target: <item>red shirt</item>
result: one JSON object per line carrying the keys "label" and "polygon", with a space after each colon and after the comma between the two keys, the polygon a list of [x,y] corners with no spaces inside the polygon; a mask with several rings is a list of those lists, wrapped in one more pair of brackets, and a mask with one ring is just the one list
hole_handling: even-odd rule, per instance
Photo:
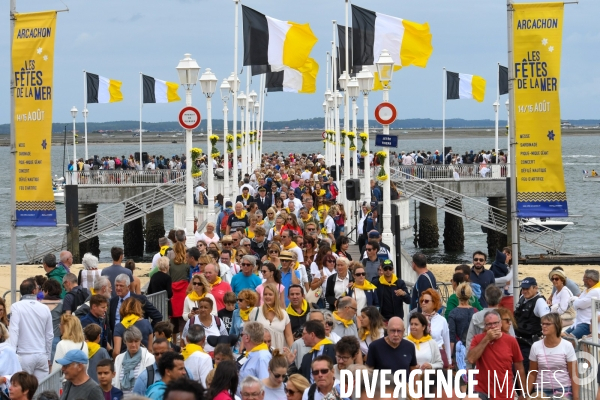
{"label": "red shirt", "polygon": [[216,303],[217,310],[221,310],[221,309],[225,308],[225,304],[223,300],[225,293],[233,291],[230,284],[223,280],[219,284],[212,287],[211,293],[215,299]]}
{"label": "red shirt", "polygon": [[[480,371],[475,377],[478,382],[474,390],[488,395],[491,399],[500,400],[514,400],[514,396],[508,394],[512,392],[513,384],[513,377],[512,368],[515,362],[521,362],[523,360],[517,340],[508,334],[503,333],[500,339],[489,343],[476,364],[476,369]],[[478,345],[485,337],[486,333],[482,333],[475,336],[471,343],[471,349]],[[497,377],[495,381],[494,372]],[[505,376],[509,377],[505,381]]]}

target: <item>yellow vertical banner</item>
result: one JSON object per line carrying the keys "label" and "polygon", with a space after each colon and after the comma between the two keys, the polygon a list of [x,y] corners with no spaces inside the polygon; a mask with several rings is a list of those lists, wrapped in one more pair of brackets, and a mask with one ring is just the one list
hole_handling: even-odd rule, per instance
{"label": "yellow vertical banner", "polygon": [[51,170],[52,102],[53,94],[53,75],[56,11],[15,14],[15,28],[13,37],[12,58],[14,77],[16,156],[15,172],[16,176],[16,210],[17,226],[56,226],[56,209],[53,192]]}
{"label": "yellow vertical banner", "polygon": [[562,159],[559,91],[564,7],[562,3],[531,3],[513,4],[513,27],[515,119],[517,150],[516,154],[517,188],[517,210],[519,218],[534,217],[557,217],[568,216],[568,211]]}

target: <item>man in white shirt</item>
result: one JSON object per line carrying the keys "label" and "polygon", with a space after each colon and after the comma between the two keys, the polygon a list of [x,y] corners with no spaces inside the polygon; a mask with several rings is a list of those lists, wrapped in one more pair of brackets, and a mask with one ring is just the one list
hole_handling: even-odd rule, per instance
{"label": "man in white shirt", "polygon": [[298,210],[294,212],[297,216],[297,211],[299,211],[302,207],[302,203],[299,199],[295,197],[295,192],[291,188],[288,192],[288,197],[284,202],[284,207],[288,207],[288,204],[290,201],[294,203],[295,209],[296,210]]}
{"label": "man in white shirt", "polygon": [[203,197],[203,193],[206,191],[205,184],[206,183],[202,182],[196,187],[195,192],[195,199],[198,205],[199,204],[204,204]]}
{"label": "man in white shirt", "polygon": [[591,333],[591,304],[593,298],[600,298],[600,288],[599,279],[600,281],[599,271],[590,269],[585,271],[583,281],[586,290],[582,291],[579,297],[573,296],[573,306],[576,312],[576,316],[575,321],[572,326],[567,329],[565,333],[572,335],[578,339]]}
{"label": "man in white shirt", "polygon": [[48,375],[51,358],[52,341],[54,336],[51,313],[48,307],[37,301],[38,286],[34,280],[30,278],[23,281],[20,286],[21,300],[11,306],[11,318],[9,328],[9,343],[16,351],[23,371],[33,375],[40,381]]}
{"label": "man in white shirt", "polygon": [[181,350],[185,360],[184,364],[187,370],[191,372],[193,379],[200,382],[206,387],[206,378],[209,372],[213,369],[212,360],[210,356],[203,349],[205,342],[206,336],[204,327],[199,324],[193,324],[188,328],[186,339],[188,344]]}
{"label": "man in white shirt", "polygon": [[155,159],[150,158],[148,163],[146,165],[145,169],[148,170],[155,170],[156,166],[154,160]]}

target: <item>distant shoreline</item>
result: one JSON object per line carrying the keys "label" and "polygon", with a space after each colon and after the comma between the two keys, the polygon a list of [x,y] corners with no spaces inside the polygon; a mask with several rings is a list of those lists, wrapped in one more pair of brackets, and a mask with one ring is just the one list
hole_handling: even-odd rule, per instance
{"label": "distant shoreline", "polygon": [[[304,131],[289,130],[285,131],[264,131],[263,141],[267,142],[295,142],[318,141],[322,140],[322,131],[318,130]],[[88,144],[95,144],[114,145],[139,143],[139,136],[121,132],[122,133],[111,133],[104,136],[100,133],[88,133]],[[401,139],[411,140],[422,139],[437,139],[442,137],[442,129],[427,130],[423,129],[392,129],[391,134],[396,135]],[[494,130],[489,128],[479,129],[454,129],[446,129],[446,139],[475,138],[494,138]],[[185,135],[179,136],[172,132],[144,132],[142,138],[144,143],[185,143]],[[600,134],[600,128],[590,128],[588,129],[563,129],[561,133],[565,136],[583,136]],[[52,134],[52,146],[63,146],[64,134],[60,134]],[[10,137],[7,135],[0,135],[0,146],[10,146]],[[193,133],[194,141],[206,140],[206,134]],[[67,131],[67,144],[72,144],[72,133]],[[374,139],[374,135],[381,132],[381,128],[376,128],[375,132],[371,131],[371,139]],[[499,135],[499,139],[506,138],[505,130],[501,129]],[[79,133],[78,143],[83,143],[83,134]],[[223,131],[212,131],[222,138]]]}

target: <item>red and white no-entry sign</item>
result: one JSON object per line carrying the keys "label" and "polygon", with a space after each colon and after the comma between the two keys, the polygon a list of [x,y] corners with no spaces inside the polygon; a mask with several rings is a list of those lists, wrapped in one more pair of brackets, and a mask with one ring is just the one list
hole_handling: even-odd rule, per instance
{"label": "red and white no-entry sign", "polygon": [[388,102],[383,102],[378,105],[375,110],[375,117],[378,122],[383,125],[389,125],[393,123],[396,119],[397,113],[396,109],[394,105]]}
{"label": "red and white no-entry sign", "polygon": [[328,134],[324,131],[323,133],[322,131],[322,138],[325,139],[326,139],[327,135]]}
{"label": "red and white no-entry sign", "polygon": [[179,114],[179,118],[178,119],[181,126],[185,129],[189,129],[191,130],[197,128],[200,124],[201,120],[201,116],[199,110],[191,106],[187,106],[182,109]]}

